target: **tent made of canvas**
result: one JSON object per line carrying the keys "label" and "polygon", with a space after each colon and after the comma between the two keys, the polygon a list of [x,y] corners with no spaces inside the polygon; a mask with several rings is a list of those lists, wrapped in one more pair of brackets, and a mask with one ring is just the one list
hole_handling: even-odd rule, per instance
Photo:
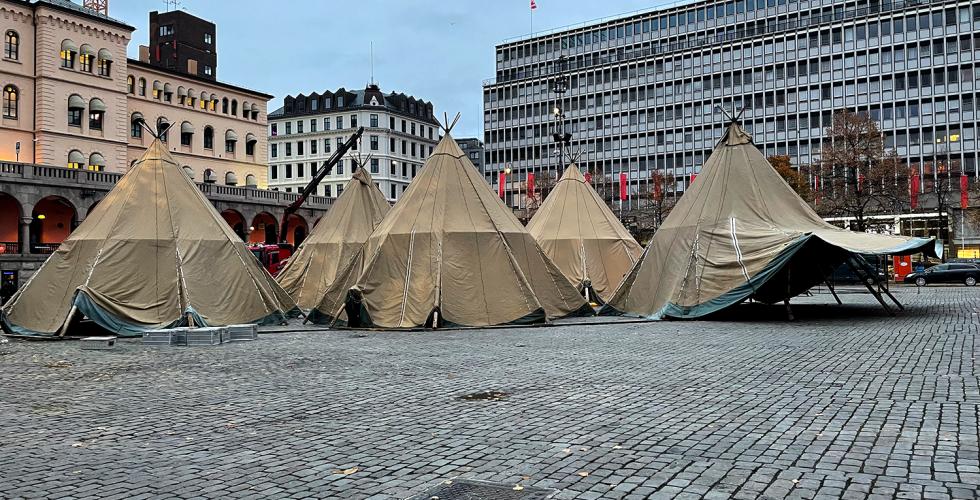
{"label": "tent made of canvas", "polygon": [[281,322],[294,304],[166,150],[165,146],[157,140],[21,289],[3,307],[3,327],[18,334],[63,334],[80,314],[104,328],[121,335],[135,335],[145,330],[182,324],[192,320],[196,326],[218,326],[251,322],[268,323]]}
{"label": "tent made of canvas", "polygon": [[[278,275],[277,280],[302,310],[310,310],[315,316],[326,315],[326,318],[313,318],[319,322],[330,322],[334,311],[338,305],[342,304],[360,269],[360,253],[368,238],[390,209],[390,205],[365,169],[359,168],[338,198]],[[321,304],[325,307],[322,311],[316,308]]]}
{"label": "tent made of canvas", "polygon": [[[591,314],[591,310],[582,297],[547,257],[514,215],[494,193],[448,132],[439,143],[407,190],[370,237],[365,249],[363,269],[348,300],[360,299],[359,315],[367,324],[387,328],[414,327],[426,325],[484,326],[497,324],[538,322],[575,314]],[[347,314],[341,309],[338,316]]]}
{"label": "tent made of canvas", "polygon": [[582,292],[588,293],[591,300],[605,301],[642,253],[642,248],[587,181],[575,164],[570,164],[528,224],[527,229],[545,253],[571,282]]}
{"label": "tent made of canvas", "polygon": [[694,182],[680,199],[646,248],[643,254],[604,307],[602,314],[622,313],[656,319],[664,317],[690,318],[702,316],[736,304],[750,297],[765,303],[773,303],[789,299],[826,280],[833,269],[859,255],[935,253],[935,241],[931,239],[853,232],[836,227],[822,220],[806,202],[784,181],[737,123],[732,122]]}

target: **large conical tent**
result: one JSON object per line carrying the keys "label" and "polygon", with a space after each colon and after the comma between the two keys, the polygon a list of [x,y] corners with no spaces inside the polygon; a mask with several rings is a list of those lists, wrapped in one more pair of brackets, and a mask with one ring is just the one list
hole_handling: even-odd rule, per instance
{"label": "large conical tent", "polygon": [[[355,172],[343,192],[278,275],[277,280],[303,310],[313,309],[322,302],[341,305],[359,272],[359,255],[368,238],[391,207],[364,167]],[[328,315],[334,311],[328,308]]]}
{"label": "large conical tent", "polygon": [[[370,237],[365,249],[365,264],[351,295],[361,295],[360,316],[376,327],[393,328],[432,325],[435,311],[440,315],[438,325],[474,326],[538,322],[574,314],[591,314],[591,310],[582,297],[549,260],[518,220],[489,187],[481,175],[447,132],[408,189]],[[337,310],[338,317],[347,318],[342,310]]]}
{"label": "large conical tent", "polygon": [[280,322],[293,306],[291,300],[261,265],[157,139],[141,158],[16,295],[3,307],[5,329],[22,334],[62,334],[78,312],[106,329],[122,335],[134,335],[148,329],[184,324],[189,316],[197,326],[216,326],[254,322],[265,323]]}
{"label": "large conical tent", "polygon": [[642,248],[620,222],[599,195],[585,179],[574,163],[567,167],[563,175],[529,223],[527,229],[545,253],[570,281],[582,292],[589,287],[591,299],[601,302],[607,300],[613,291],[642,253]]}
{"label": "large conical tent", "polygon": [[625,313],[656,319],[665,317],[690,318],[702,316],[736,304],[750,297],[765,303],[775,303],[799,294],[824,281],[832,270],[855,255],[910,254],[920,252],[935,253],[935,242],[931,239],[861,233],[840,229],[822,220],[792,189],[772,167],[743,130],[734,121],[704,165],[700,174],[671,212],[646,248],[643,255],[604,307],[603,313]]}

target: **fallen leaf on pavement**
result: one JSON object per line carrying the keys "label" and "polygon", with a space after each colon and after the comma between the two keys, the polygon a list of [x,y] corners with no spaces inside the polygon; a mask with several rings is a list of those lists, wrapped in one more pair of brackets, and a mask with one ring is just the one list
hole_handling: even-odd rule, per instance
{"label": "fallen leaf on pavement", "polygon": [[517,484],[513,487],[513,490],[518,491],[520,491],[524,489],[523,485]]}
{"label": "fallen leaf on pavement", "polygon": [[590,473],[586,471],[582,471],[577,474],[582,477],[587,477],[589,474]]}
{"label": "fallen leaf on pavement", "polygon": [[346,475],[350,475],[355,473],[359,470],[356,466],[351,468],[340,470],[339,469],[332,472],[335,474]]}

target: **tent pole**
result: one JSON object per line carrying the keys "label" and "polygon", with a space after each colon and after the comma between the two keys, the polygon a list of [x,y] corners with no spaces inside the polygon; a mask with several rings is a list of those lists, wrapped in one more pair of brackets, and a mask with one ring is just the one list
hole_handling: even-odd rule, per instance
{"label": "tent pole", "polygon": [[878,286],[879,293],[883,293],[887,295],[891,301],[895,303],[899,310],[904,310],[904,306],[892,295],[886,286],[882,286],[876,272],[868,266],[864,267],[868,273],[873,277],[875,281]]}
{"label": "tent pole", "polygon": [[786,309],[787,317],[789,321],[794,321],[795,319],[793,312],[790,305],[790,294],[791,286],[790,273],[790,269],[787,265],[786,286],[786,297],[784,300],[784,304]]}
{"label": "tent pole", "polygon": [[831,292],[836,301],[838,305],[842,305],[842,301],[836,293],[834,287],[830,283],[828,277],[821,266],[820,271],[826,285]]}
{"label": "tent pole", "polygon": [[[894,316],[896,314],[890,309],[881,296],[867,281],[862,279],[862,282],[870,292],[874,296],[889,315]],[[853,256],[849,256],[845,261],[851,270],[860,278],[860,274],[858,270],[855,266],[853,262]]]}
{"label": "tent pole", "polygon": [[59,337],[63,338],[66,334],[70,324],[77,311],[77,306],[73,304],[66,319],[59,332]]}

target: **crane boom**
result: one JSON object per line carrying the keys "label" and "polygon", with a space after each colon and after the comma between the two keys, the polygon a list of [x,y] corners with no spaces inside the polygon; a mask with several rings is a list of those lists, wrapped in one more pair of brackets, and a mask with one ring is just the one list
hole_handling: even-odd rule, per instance
{"label": "crane boom", "polygon": [[297,199],[286,208],[283,215],[280,227],[280,244],[287,244],[287,223],[289,216],[296,212],[306,200],[311,195],[315,192],[316,188],[325,176],[329,174],[333,168],[342,158],[348,151],[354,147],[364,131],[364,127],[359,127],[350,138],[338,147],[336,151],[325,161],[315,173],[309,184],[300,193]]}

